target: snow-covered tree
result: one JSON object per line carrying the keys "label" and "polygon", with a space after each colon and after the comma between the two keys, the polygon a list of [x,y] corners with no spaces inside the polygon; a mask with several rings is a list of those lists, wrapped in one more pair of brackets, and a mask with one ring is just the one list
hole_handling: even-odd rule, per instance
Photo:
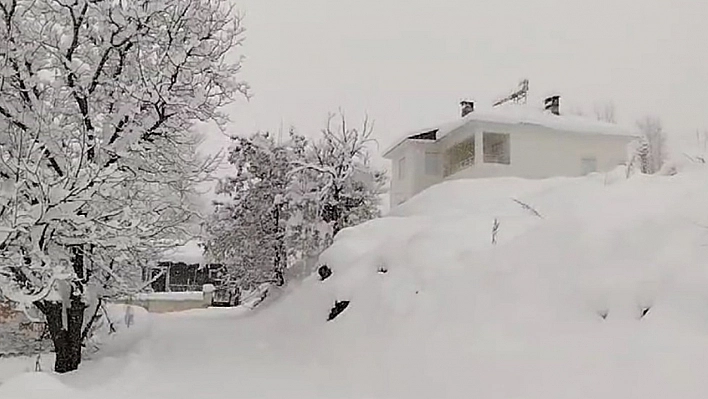
{"label": "snow-covered tree", "polygon": [[227,53],[241,42],[240,20],[226,0],[156,0],[152,1],[60,0],[0,0],[0,293],[26,308],[35,306],[45,317],[56,350],[56,372],[76,370],[81,360],[81,347],[97,314],[96,309],[102,299],[138,288],[133,281],[142,267],[165,249],[188,240],[197,214],[193,199],[196,185],[205,179],[214,163],[195,152],[200,139],[195,129],[195,122],[226,122],[219,109],[240,93],[246,93],[248,86],[235,80],[241,60],[227,61]]}
{"label": "snow-covered tree", "polygon": [[301,156],[304,140],[293,133],[287,143],[277,143],[268,133],[258,133],[247,138],[234,137],[227,161],[233,166],[233,174],[221,180],[217,186],[216,193],[226,198],[214,202],[215,210],[205,225],[208,234],[207,254],[213,261],[224,264],[229,272],[232,283],[243,289],[249,289],[256,285],[268,282],[280,285],[285,284],[284,273],[287,263],[287,230],[291,212],[288,199],[289,173],[294,157]]}
{"label": "snow-covered tree", "polygon": [[292,173],[301,191],[300,196],[304,203],[316,205],[320,220],[328,224],[330,231],[326,241],[330,241],[343,228],[350,227],[379,216],[380,212],[380,197],[386,182],[385,171],[374,168],[370,161],[370,146],[373,142],[371,136],[373,127],[369,120],[365,119],[360,129],[348,127],[345,115],[341,112],[338,119],[334,114],[329,116],[326,127],[322,131],[322,136],[319,140],[313,141],[307,149],[304,160],[298,162]]}
{"label": "snow-covered tree", "polygon": [[330,244],[333,236],[343,228],[355,225],[378,216],[380,196],[385,180],[385,173],[370,166],[369,160],[370,124],[365,122],[362,130],[348,129],[343,118],[338,129],[332,127],[333,118],[331,116],[320,140],[310,141],[292,131],[287,142],[276,143],[270,135],[259,133],[247,138],[235,138],[229,154],[229,161],[233,167],[233,173],[221,181],[216,190],[223,198],[215,202],[214,214],[205,224],[208,235],[207,254],[212,261],[226,265],[232,283],[242,289],[250,289],[262,283],[285,284],[284,270],[289,266],[317,255]]}
{"label": "snow-covered tree", "polygon": [[650,174],[658,172],[661,168],[665,161],[667,156],[666,137],[662,124],[659,118],[650,116],[642,119],[636,123],[641,133],[642,137],[637,153],[642,172]]}

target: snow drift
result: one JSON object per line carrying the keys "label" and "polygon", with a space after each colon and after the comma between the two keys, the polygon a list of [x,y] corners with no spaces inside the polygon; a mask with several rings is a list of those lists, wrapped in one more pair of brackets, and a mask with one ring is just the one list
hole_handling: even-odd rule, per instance
{"label": "snow drift", "polygon": [[[210,318],[188,314],[156,318],[152,335],[126,369],[100,386],[86,388],[76,382],[86,370],[80,370],[73,380],[66,380],[68,390],[83,390],[90,397],[139,397],[163,399],[234,397],[253,398],[582,398],[704,398],[708,390],[705,372],[708,367],[708,215],[708,170],[693,170],[673,176],[634,176],[626,180],[620,170],[612,174],[538,181],[511,179],[452,181],[430,188],[382,218],[341,232],[333,246],[319,260],[334,271],[324,282],[315,273],[263,308]],[[337,301],[349,301],[349,305],[331,321],[326,321]],[[491,241],[496,218],[496,245]]]}
{"label": "snow drift", "polygon": [[[393,211],[386,217],[342,232],[336,242],[320,259],[333,269],[333,276],[321,282],[315,277],[261,317],[285,331],[298,330],[311,337],[300,356],[316,351],[340,377],[331,383],[331,396],[344,384],[352,391],[345,397],[482,397],[486,398],[613,397],[704,397],[708,390],[703,371],[708,365],[708,214],[708,180],[705,171],[691,171],[673,177],[635,176],[626,181],[619,170],[610,174],[597,174],[584,178],[542,180],[503,179],[451,181],[431,188]],[[351,301],[348,307],[331,323],[324,321],[335,301]],[[495,246],[491,238],[495,218],[499,224]]]}
{"label": "snow drift", "polygon": [[[88,341],[84,353],[84,359],[83,368],[90,369],[97,361],[104,361],[108,358],[122,357],[135,350],[138,346],[149,334],[151,326],[151,316],[145,309],[135,306],[119,304],[110,304],[105,307],[104,315],[95,325],[94,333]],[[4,385],[6,381],[19,374],[31,372],[36,368],[37,356],[21,356],[17,357],[0,358],[0,398],[26,398],[14,390],[21,389],[25,383],[32,381],[32,390],[26,392],[19,390],[28,397],[36,391],[37,395],[51,391],[61,382],[56,378],[49,378],[41,373],[29,373],[38,375],[32,376],[26,376],[10,384]],[[54,353],[44,353],[39,358],[41,370],[52,370],[54,359]],[[56,399],[62,396],[51,396]]]}

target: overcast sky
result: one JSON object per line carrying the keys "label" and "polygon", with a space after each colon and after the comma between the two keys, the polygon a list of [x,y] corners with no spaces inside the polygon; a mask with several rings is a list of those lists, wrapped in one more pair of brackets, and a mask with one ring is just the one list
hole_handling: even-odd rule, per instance
{"label": "overcast sky", "polygon": [[637,118],[651,113],[661,117],[667,130],[689,135],[708,126],[708,0],[235,0],[246,16],[247,39],[242,51],[246,59],[241,77],[252,84],[254,96],[250,102],[239,101],[230,109],[236,133],[247,134],[259,130],[276,131],[294,124],[302,133],[315,132],[323,125],[327,112],[343,108],[354,123],[366,112],[376,121],[376,135],[383,147],[405,132],[459,117],[459,100],[470,99],[485,105],[513,90],[522,77],[530,79],[530,102],[537,105],[547,93],[556,92],[562,96],[561,112],[582,111],[591,116],[595,105],[612,101],[616,105],[619,122],[632,126]]}

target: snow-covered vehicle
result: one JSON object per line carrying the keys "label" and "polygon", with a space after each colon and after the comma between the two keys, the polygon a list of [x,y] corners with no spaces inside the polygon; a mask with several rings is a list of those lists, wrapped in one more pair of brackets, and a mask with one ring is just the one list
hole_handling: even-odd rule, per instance
{"label": "snow-covered vehicle", "polygon": [[222,286],[216,288],[213,294],[212,303],[211,305],[217,307],[226,307],[237,306],[240,302],[240,291],[236,288]]}

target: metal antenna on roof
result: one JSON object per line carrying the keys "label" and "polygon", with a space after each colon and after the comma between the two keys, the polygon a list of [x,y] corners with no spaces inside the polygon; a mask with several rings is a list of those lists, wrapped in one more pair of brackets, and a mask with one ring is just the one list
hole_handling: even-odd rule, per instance
{"label": "metal antenna on roof", "polygon": [[509,95],[497,101],[492,105],[495,107],[501,105],[505,103],[510,102],[526,104],[528,95],[529,87],[529,79],[523,79],[519,84],[518,88],[513,92]]}

